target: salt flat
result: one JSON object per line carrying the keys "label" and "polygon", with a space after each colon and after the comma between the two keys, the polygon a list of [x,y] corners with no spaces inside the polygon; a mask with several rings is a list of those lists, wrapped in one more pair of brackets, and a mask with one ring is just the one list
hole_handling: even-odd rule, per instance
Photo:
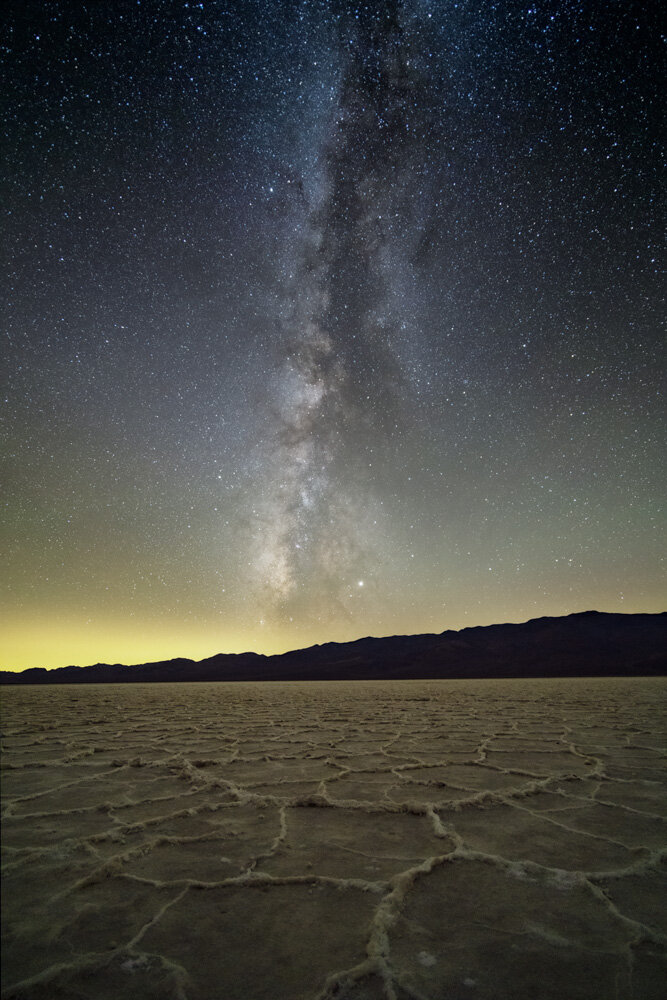
{"label": "salt flat", "polygon": [[48,686],[3,688],[3,998],[175,998],[191,1000],[426,1000],[498,1000],[502,998],[664,1000],[667,977],[667,682],[657,679]]}

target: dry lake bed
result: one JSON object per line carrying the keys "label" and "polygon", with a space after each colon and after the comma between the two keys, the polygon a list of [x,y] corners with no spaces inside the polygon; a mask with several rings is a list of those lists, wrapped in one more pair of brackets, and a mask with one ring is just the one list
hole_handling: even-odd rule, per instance
{"label": "dry lake bed", "polygon": [[3,998],[173,1000],[524,1000],[663,1000],[667,993],[667,682],[658,679],[185,684],[6,687],[2,690]]}

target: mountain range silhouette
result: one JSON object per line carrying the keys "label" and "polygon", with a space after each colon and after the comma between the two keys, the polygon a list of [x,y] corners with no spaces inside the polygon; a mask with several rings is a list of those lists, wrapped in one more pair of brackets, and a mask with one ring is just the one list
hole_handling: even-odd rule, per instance
{"label": "mountain range silhouette", "polygon": [[667,674],[667,612],[655,614],[620,614],[589,611],[561,617],[542,617],[522,623],[472,627],[440,633],[377,638],[369,637],[342,643],[332,642],[270,656],[253,653],[217,654],[199,661],[182,658],[131,665],[100,663],[84,667],[70,666],[55,669],[33,668],[18,672],[0,671],[0,684],[175,682],[206,681],[445,679],[480,678],[610,676],[646,676]]}

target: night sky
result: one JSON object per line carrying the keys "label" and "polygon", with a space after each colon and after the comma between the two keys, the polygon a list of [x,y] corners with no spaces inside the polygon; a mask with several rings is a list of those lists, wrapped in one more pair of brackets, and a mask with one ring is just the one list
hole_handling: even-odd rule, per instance
{"label": "night sky", "polygon": [[11,0],[2,33],[5,267],[3,421],[2,667],[9,669],[206,655],[250,649],[266,653],[366,635],[424,632],[587,610],[639,612],[664,610],[664,379],[662,146],[663,56],[657,2],[422,0],[359,4],[341,0],[147,0],[113,3]]}

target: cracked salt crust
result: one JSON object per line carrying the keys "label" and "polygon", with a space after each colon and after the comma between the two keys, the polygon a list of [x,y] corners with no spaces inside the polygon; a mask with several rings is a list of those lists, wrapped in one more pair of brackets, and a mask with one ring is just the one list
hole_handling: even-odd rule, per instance
{"label": "cracked salt crust", "polygon": [[447,999],[663,1000],[667,971],[667,827],[665,682],[660,680],[598,680],[156,685],[8,688],[3,691],[3,998],[21,1000],[131,997],[185,1000],[443,1000]]}

